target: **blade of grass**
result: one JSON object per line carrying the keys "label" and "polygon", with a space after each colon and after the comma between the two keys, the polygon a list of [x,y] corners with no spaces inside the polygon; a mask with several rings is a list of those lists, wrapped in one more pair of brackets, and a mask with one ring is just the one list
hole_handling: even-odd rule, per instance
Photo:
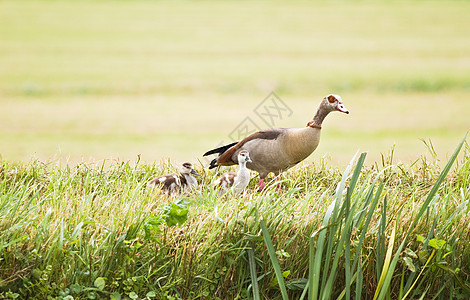
{"label": "blade of grass", "polygon": [[[351,299],[350,283],[351,284],[352,283],[351,272],[351,257],[350,244],[349,240],[345,240],[345,261],[344,265],[345,271],[346,298],[347,299]],[[348,232],[349,236],[351,235],[351,228]]]}
{"label": "blade of grass", "polygon": [[[332,213],[334,208],[334,203],[331,203],[328,208],[326,212],[322,223],[322,227],[311,235],[310,240],[309,263],[309,300],[317,300],[318,296],[319,281],[321,272],[321,267],[322,257],[325,240],[325,236],[327,232],[327,227]],[[319,234],[317,241],[317,246],[315,252],[315,237],[318,232]]]}
{"label": "blade of grass", "polygon": [[385,231],[386,227],[387,205],[387,199],[385,196],[383,203],[383,205],[381,211],[381,215],[379,227],[377,240],[376,247],[377,251],[376,258],[376,266],[377,278],[380,278],[382,272],[382,268],[384,264],[385,248]]}
{"label": "blade of grass", "polygon": [[404,287],[405,270],[406,268],[407,267],[403,266],[402,271],[400,283],[400,285],[398,297],[399,298],[396,298],[401,300],[403,295]]}
{"label": "blade of grass", "polygon": [[363,269],[362,258],[360,257],[359,256],[358,269],[356,273],[357,274],[356,287],[356,295],[355,299],[358,300],[360,300],[362,297],[362,293],[363,275]]}
{"label": "blade of grass", "polygon": [[260,294],[259,289],[256,272],[256,265],[254,257],[254,253],[253,248],[249,248],[248,250],[247,248],[249,262],[251,279],[252,283],[253,295],[253,299],[255,300],[259,300],[260,298]]}
{"label": "blade of grass", "polygon": [[383,285],[384,285],[386,275],[389,269],[391,260],[394,243],[395,238],[396,228],[398,223],[399,222],[395,221],[395,226],[394,224],[390,238],[388,247],[384,262],[382,269],[382,271],[377,287],[373,300],[377,299],[381,290]]}
{"label": "blade of grass", "polygon": [[354,281],[357,273],[351,276],[352,271],[350,255],[350,241],[349,241],[355,221],[354,219],[356,207],[358,206],[361,199],[360,195],[357,196],[352,205],[351,202],[351,195],[354,190],[364,162],[366,154],[362,153],[356,166],[346,198],[342,206],[342,210],[344,210],[344,217],[346,218],[342,232],[341,237],[337,243],[335,254],[329,278],[324,289],[323,299],[328,299],[331,297],[333,290],[333,285],[337,276],[336,271],[338,264],[343,252],[345,253],[345,262],[344,262],[346,285],[344,292],[347,299],[351,299],[350,290],[350,286]]}
{"label": "blade of grass", "polygon": [[[335,281],[337,274],[338,265],[340,260],[343,256],[343,253],[347,243],[349,243],[349,238],[351,235],[351,227],[353,218],[353,214],[349,214],[349,202],[347,199],[344,203],[345,211],[348,215],[345,215],[346,219],[344,222],[344,226],[341,234],[339,240],[336,244],[336,247],[334,252],[333,261],[328,279],[326,283],[322,289],[323,292],[322,299],[330,299],[334,290],[333,285]],[[337,240],[337,236],[330,236],[329,239],[333,239]],[[345,262],[345,264],[350,264],[350,262]]]}
{"label": "blade of grass", "polygon": [[[332,212],[334,204],[332,202],[327,208],[320,228],[312,233],[309,239],[309,256],[308,283],[306,288],[308,291],[308,299],[312,299],[312,295],[316,293],[315,297],[317,297],[318,289],[318,285],[320,276],[321,264],[321,257],[317,259],[316,249],[321,256],[320,248],[322,252],[323,250],[325,241],[323,232],[327,230],[328,226],[328,222]],[[323,199],[325,195],[325,191],[321,196],[320,199]],[[317,244],[315,244],[315,239],[318,235]],[[313,292],[315,287],[315,293]]]}
{"label": "blade of grass", "polygon": [[[335,247],[335,243],[337,242],[336,235],[340,235],[340,233],[342,218],[337,215],[342,213],[341,212],[342,209],[341,202],[347,179],[358,153],[357,151],[343,173],[341,181],[337,185],[335,196],[334,205],[331,217],[331,223],[332,225],[329,230],[330,234],[327,240],[326,254],[324,260],[327,263],[322,265],[327,267],[322,270],[323,276],[321,286],[324,287],[327,285],[328,274],[332,272],[329,270],[330,264],[331,259],[333,255],[333,251]],[[328,292],[328,289],[322,288],[320,292],[320,298],[323,298],[323,292]],[[331,266],[332,267],[336,266],[333,263]]]}
{"label": "blade of grass", "polygon": [[269,234],[268,229],[265,223],[265,220],[261,220],[260,223],[264,240],[265,241],[269,256],[271,260],[279,286],[281,291],[282,299],[284,300],[288,300],[287,290],[286,289],[284,279],[282,273],[275,251],[271,238]]}
{"label": "blade of grass", "polygon": [[366,219],[361,229],[361,234],[359,238],[359,241],[355,249],[356,252],[353,264],[352,271],[354,272],[357,263],[360,258],[362,253],[361,248],[363,244],[367,230],[371,221],[372,217],[374,213],[380,197],[382,193],[384,185],[382,181],[378,188],[374,197],[373,191],[375,184],[375,180],[370,187],[370,192],[367,196],[365,201],[369,202],[372,197],[373,197],[373,200],[368,210]]}
{"label": "blade of grass", "polygon": [[347,193],[347,197],[351,198],[353,192],[358,181],[358,179],[360,175],[367,153],[363,152],[360,156],[357,162],[356,167],[351,178],[349,186]]}

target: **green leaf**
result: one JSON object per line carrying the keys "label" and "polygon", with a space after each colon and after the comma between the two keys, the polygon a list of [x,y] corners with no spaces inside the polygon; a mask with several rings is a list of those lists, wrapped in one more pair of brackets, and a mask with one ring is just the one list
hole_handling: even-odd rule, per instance
{"label": "green leaf", "polygon": [[301,279],[296,279],[286,282],[286,287],[290,290],[299,291],[303,290],[306,286],[308,282],[308,279],[303,278]]}
{"label": "green leaf", "polygon": [[163,224],[164,220],[162,216],[153,214],[146,219],[143,225],[143,227],[145,234],[145,239],[148,240],[154,240],[158,241],[157,237],[155,236],[161,233],[161,230],[159,226]]}
{"label": "green leaf", "polygon": [[405,251],[404,251],[407,256],[415,258],[418,258],[417,254],[415,252],[408,248],[406,248]]}
{"label": "green leaf", "polygon": [[20,295],[17,293],[7,292],[6,296],[9,296],[7,297],[11,299],[15,299],[19,298]]}
{"label": "green leaf", "polygon": [[78,293],[82,292],[82,287],[78,284],[74,283],[76,284],[72,284],[70,287],[71,293],[74,294],[80,294]]}
{"label": "green leaf", "polygon": [[97,278],[96,278],[94,282],[94,286],[97,288],[101,291],[103,291],[103,290],[105,286],[105,278],[103,277],[99,277]]}
{"label": "green leaf", "polygon": [[279,257],[283,257],[288,258],[292,256],[287,252],[285,250],[281,249],[281,250],[276,251],[276,255]]}
{"label": "green leaf", "polygon": [[38,269],[34,269],[31,273],[32,276],[36,279],[40,279],[43,273],[44,272]]}
{"label": "green leaf", "polygon": [[172,226],[179,225],[183,224],[187,219],[188,209],[188,202],[187,202],[182,199],[181,199],[175,203],[170,203],[164,208],[163,215],[164,216],[166,225],[170,227]]}
{"label": "green leaf", "polygon": [[147,293],[146,296],[148,298],[155,298],[156,297],[156,293],[153,291],[151,291]]}
{"label": "green leaf", "polygon": [[446,243],[446,241],[445,240],[431,239],[429,242],[429,246],[430,246],[438,250],[443,248],[443,247]]}
{"label": "green leaf", "polygon": [[417,234],[416,239],[419,243],[420,242],[424,243],[425,239],[426,238],[422,235]]}
{"label": "green leaf", "polygon": [[413,263],[412,259],[409,257],[404,257],[403,260],[405,263],[405,264],[407,267],[411,272],[415,272],[416,270],[416,268],[414,264]]}
{"label": "green leaf", "polygon": [[289,270],[282,272],[282,276],[285,278],[286,278],[290,275],[291,271]]}
{"label": "green leaf", "polygon": [[118,292],[116,291],[110,294],[110,300],[121,300],[121,294]]}
{"label": "green leaf", "polygon": [[138,295],[134,292],[130,292],[128,295],[130,298],[136,300],[134,299],[138,299]]}

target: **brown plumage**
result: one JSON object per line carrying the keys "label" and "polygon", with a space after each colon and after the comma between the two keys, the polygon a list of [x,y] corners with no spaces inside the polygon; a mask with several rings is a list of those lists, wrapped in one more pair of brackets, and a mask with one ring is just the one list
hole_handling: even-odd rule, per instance
{"label": "brown plumage", "polygon": [[321,126],[324,119],[331,111],[339,111],[348,114],[349,112],[344,106],[339,95],[330,94],[322,100],[313,119],[303,128],[276,128],[259,131],[254,133],[240,141],[208,151],[203,155],[205,156],[216,153],[220,154],[217,158],[211,161],[210,168],[214,168],[218,166],[228,166],[238,164],[238,153],[242,150],[248,151],[253,162],[247,164],[247,168],[258,172],[260,177],[259,185],[259,189],[263,190],[265,186],[264,180],[269,173],[273,172],[276,176],[281,173],[294,166],[308,157],[317,147],[320,140]]}
{"label": "brown plumage", "polygon": [[180,174],[172,174],[159,176],[147,182],[148,187],[160,187],[163,192],[167,193],[178,193],[183,192],[198,185],[197,180],[190,174],[199,175],[194,169],[192,164],[186,161],[180,168]]}

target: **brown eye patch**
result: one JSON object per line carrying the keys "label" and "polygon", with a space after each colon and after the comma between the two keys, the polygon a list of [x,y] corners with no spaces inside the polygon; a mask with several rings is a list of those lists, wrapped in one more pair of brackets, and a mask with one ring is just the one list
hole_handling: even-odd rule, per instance
{"label": "brown eye patch", "polygon": [[328,101],[331,103],[335,103],[333,102],[337,101],[336,97],[332,96],[334,95],[330,95],[328,97]]}

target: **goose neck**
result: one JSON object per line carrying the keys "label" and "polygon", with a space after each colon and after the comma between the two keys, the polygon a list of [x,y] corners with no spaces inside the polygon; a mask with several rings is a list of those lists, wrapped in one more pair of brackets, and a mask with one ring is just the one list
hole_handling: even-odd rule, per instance
{"label": "goose neck", "polygon": [[310,121],[308,126],[316,128],[321,128],[322,123],[327,115],[328,115],[330,111],[324,107],[323,103],[322,103],[317,110],[316,114],[315,115],[312,120],[313,121]]}

